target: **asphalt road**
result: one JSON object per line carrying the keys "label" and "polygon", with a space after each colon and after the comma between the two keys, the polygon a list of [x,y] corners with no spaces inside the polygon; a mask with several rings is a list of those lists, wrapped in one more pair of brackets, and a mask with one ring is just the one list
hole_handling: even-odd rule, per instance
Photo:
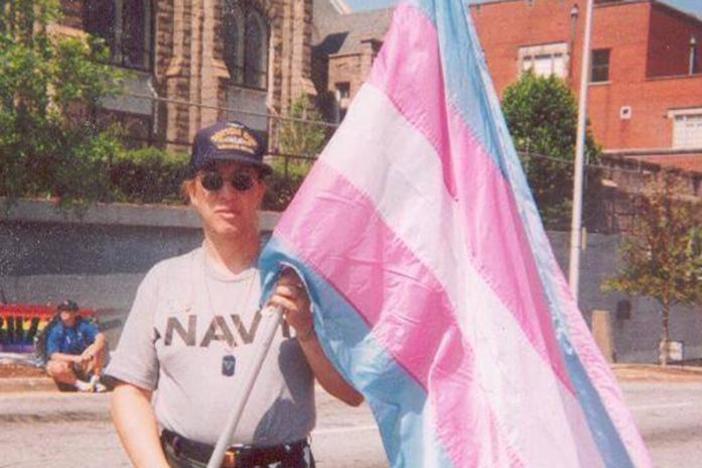
{"label": "asphalt road", "polygon": [[[0,394],[0,468],[10,467],[27,468],[50,466],[54,468],[94,467],[99,468],[130,467],[111,425],[107,411],[108,395],[84,395],[48,393]],[[702,466],[702,381],[692,382],[626,382],[622,384],[627,400],[651,452],[656,466],[666,468]],[[387,467],[379,436],[367,407],[349,408],[333,400],[320,391],[318,398],[318,425],[312,437],[313,449],[320,467]]]}

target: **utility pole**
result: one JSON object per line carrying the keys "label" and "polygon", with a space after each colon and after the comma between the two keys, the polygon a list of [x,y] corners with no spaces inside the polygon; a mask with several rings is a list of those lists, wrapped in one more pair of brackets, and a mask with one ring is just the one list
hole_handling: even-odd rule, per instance
{"label": "utility pole", "polygon": [[579,276],[580,254],[582,247],[582,216],[585,151],[586,122],[587,112],[588,87],[590,79],[591,39],[592,32],[593,0],[587,0],[585,29],[583,43],[580,94],[579,92],[578,120],[575,163],[573,203],[570,248],[569,271],[569,284],[573,294],[577,301],[579,289]]}

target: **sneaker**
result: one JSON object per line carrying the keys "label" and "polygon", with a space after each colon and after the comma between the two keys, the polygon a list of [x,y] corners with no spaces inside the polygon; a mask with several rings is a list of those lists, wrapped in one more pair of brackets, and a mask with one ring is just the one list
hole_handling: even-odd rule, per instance
{"label": "sneaker", "polygon": [[103,393],[107,391],[107,387],[100,381],[100,376],[98,375],[93,375],[90,380],[90,384],[92,387],[92,391],[96,393]]}
{"label": "sneaker", "polygon": [[91,383],[80,380],[76,380],[76,382],[74,385],[76,389],[80,392],[93,392],[94,387]]}

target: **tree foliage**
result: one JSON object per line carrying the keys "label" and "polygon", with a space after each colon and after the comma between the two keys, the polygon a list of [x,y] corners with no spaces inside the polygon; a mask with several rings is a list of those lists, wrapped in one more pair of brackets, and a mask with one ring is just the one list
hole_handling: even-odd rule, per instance
{"label": "tree foliage", "polygon": [[292,104],[287,117],[296,120],[286,120],[282,122],[279,137],[280,141],[279,143],[281,151],[287,155],[316,157],[323,148],[327,140],[328,134],[327,127],[318,123],[322,121],[322,116],[312,100],[306,95],[301,95]]}
{"label": "tree foliage", "polygon": [[662,308],[661,363],[666,365],[670,340],[669,319],[671,307],[676,304],[692,304],[702,300],[702,237],[700,208],[685,198],[685,191],[678,176],[670,172],[662,172],[656,180],[648,183],[644,191],[634,201],[635,222],[619,248],[624,266],[615,277],[604,283],[604,289],[620,291],[633,295],[648,296],[657,299]]}
{"label": "tree foliage", "polygon": [[[517,149],[521,153],[522,161],[530,186],[545,224],[550,228],[560,228],[568,225],[570,218],[571,202],[573,187],[573,162],[575,153],[577,124],[577,105],[574,95],[563,80],[554,76],[546,77],[537,77],[530,71],[521,76],[520,80],[505,90],[502,107],[509,129]],[[586,142],[586,158],[589,163],[597,162],[600,151],[589,131]],[[594,177],[590,177],[588,182],[591,187],[596,186]]]}
{"label": "tree foliage", "polygon": [[64,201],[97,199],[105,197],[109,187],[108,175],[105,166],[121,148],[115,134],[101,130],[89,122],[102,97],[113,95],[118,91],[122,75],[108,64],[109,51],[100,41],[89,36],[82,38],[64,37],[52,31],[61,14],[56,0],[17,0],[8,4],[0,11],[0,160],[0,194],[11,199],[21,196],[43,196],[58,197]]}
{"label": "tree foliage", "polygon": [[269,189],[264,200],[264,208],[274,210],[284,210],[294,195],[312,166],[315,159],[322,150],[330,134],[330,127],[320,124],[323,118],[313,101],[308,96],[304,95],[294,101],[287,116],[295,120],[285,120],[281,125],[279,136],[279,144],[282,155],[275,160],[272,165],[274,172],[269,178],[268,183]]}

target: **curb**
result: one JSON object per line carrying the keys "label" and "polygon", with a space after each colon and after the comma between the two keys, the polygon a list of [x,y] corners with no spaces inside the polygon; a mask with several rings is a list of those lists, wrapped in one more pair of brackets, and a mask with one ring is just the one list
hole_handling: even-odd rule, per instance
{"label": "curb", "polygon": [[[702,381],[702,367],[696,366],[687,366],[671,365],[664,367],[653,364],[637,364],[615,363],[610,366],[619,381],[668,381],[672,382],[689,381]],[[0,395],[4,393],[41,392],[59,392],[58,388],[52,379],[47,376],[40,377],[14,377],[0,378]]]}
{"label": "curb", "polygon": [[690,366],[670,365],[663,367],[653,364],[613,364],[612,369],[618,380],[623,381],[647,381],[670,382],[702,382],[702,367],[696,366]]}
{"label": "curb", "polygon": [[48,377],[12,377],[10,378],[4,378],[0,379],[0,393],[33,392],[59,392],[58,388],[52,379]]}
{"label": "curb", "polygon": [[702,366],[698,366],[668,365],[664,367],[656,364],[639,364],[619,363],[615,363],[610,366],[615,370],[622,369],[643,370],[660,371],[664,373],[668,371],[675,372],[679,372],[700,375],[702,376]]}

